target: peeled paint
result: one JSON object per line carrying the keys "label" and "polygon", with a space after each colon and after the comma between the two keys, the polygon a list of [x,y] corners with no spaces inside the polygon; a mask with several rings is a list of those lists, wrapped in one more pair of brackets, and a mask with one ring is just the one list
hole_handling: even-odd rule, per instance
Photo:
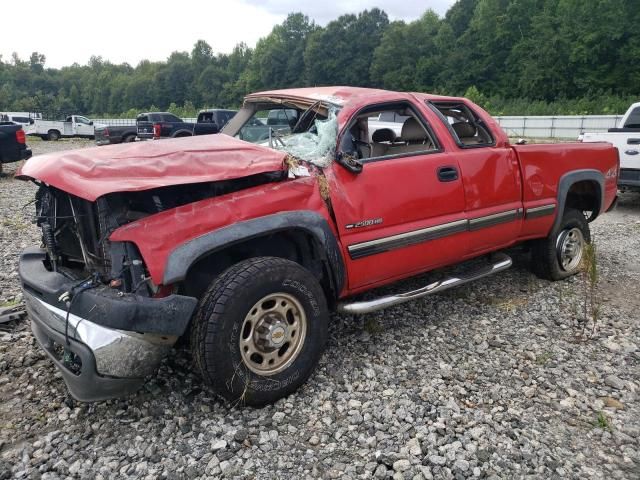
{"label": "peeled paint", "polygon": [[279,150],[283,150],[295,157],[299,158],[322,168],[329,166],[333,157],[336,145],[338,129],[337,117],[334,110],[330,110],[327,120],[315,120],[316,134],[309,132],[295,134],[282,138],[284,146],[278,144],[273,147]]}

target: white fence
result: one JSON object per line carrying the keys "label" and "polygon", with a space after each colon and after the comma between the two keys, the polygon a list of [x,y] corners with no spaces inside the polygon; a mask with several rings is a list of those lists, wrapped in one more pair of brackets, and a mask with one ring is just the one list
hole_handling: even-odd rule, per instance
{"label": "white fence", "polygon": [[610,128],[616,128],[623,115],[590,115],[588,116],[501,116],[495,117],[498,122],[510,137],[553,138],[576,139],[582,132],[605,132]]}
{"label": "white fence", "polygon": [[[623,115],[590,115],[588,116],[500,116],[494,117],[510,137],[551,138],[576,139],[582,132],[605,132],[610,128],[616,127]],[[93,119],[96,124],[103,124],[114,126],[135,125],[135,119]],[[195,122],[196,118],[184,118],[184,122]]]}

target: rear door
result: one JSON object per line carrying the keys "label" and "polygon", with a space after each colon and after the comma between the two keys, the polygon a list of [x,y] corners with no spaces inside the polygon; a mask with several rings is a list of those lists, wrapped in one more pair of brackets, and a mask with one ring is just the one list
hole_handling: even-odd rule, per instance
{"label": "rear door", "polygon": [[437,114],[450,132],[450,137],[454,140],[453,151],[461,170],[465,197],[465,209],[469,222],[469,256],[475,256],[485,251],[494,250],[514,242],[520,233],[523,215],[521,174],[517,157],[514,151],[496,138],[481,115],[474,110],[474,106],[458,101],[452,102],[430,102],[430,106]]}
{"label": "rear door", "polygon": [[[424,114],[409,101],[399,100],[369,107],[357,113],[349,122],[339,141],[339,154],[360,156],[364,166],[361,174],[352,173],[334,161],[332,165],[332,173],[336,180],[330,188],[332,205],[336,216],[340,238],[346,249],[349,289],[353,292],[453,262],[467,251],[465,238],[466,226],[464,189],[457,158],[444,151]],[[370,143],[369,118],[377,118],[383,112],[392,112],[408,117],[402,127],[400,139]]]}

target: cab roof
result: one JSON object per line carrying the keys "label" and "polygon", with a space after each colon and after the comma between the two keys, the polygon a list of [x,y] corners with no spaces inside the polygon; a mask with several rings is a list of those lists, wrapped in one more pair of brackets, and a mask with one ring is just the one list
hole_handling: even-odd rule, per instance
{"label": "cab roof", "polygon": [[462,101],[463,99],[459,97],[442,96],[423,93],[419,93],[399,92],[381,89],[360,87],[340,86],[324,86],[322,87],[312,87],[288,89],[274,90],[253,93],[244,98],[248,101],[263,99],[269,97],[299,99],[321,100],[335,105],[341,107],[351,104],[361,103],[366,100],[366,103],[371,103],[371,98],[376,96],[378,100],[392,100],[412,95],[422,100],[449,101]]}

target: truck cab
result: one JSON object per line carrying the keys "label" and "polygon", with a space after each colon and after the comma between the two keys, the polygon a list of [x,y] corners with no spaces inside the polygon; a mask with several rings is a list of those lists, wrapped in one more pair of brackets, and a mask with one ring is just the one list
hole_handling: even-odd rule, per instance
{"label": "truck cab", "polygon": [[93,138],[94,134],[94,122],[86,117],[78,115],[70,115],[65,120],[65,135],[75,136],[82,137],[88,137]]}

